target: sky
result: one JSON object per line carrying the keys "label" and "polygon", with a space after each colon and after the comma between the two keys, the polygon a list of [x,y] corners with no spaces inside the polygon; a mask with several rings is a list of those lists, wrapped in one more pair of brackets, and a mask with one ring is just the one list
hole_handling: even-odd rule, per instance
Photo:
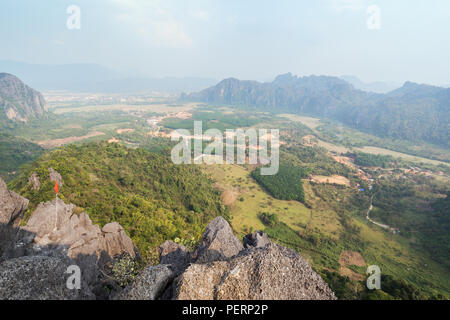
{"label": "sky", "polygon": [[[450,1],[445,0],[265,0],[17,0],[0,0],[0,60],[12,60],[38,64],[96,63],[135,76],[160,77],[200,77],[220,79],[230,77],[263,81],[267,81],[279,74],[289,72],[301,76],[312,75],[354,75],[365,81],[382,81],[400,83],[407,81],[439,85],[450,84]],[[78,7],[80,12],[68,10],[72,6]]]}

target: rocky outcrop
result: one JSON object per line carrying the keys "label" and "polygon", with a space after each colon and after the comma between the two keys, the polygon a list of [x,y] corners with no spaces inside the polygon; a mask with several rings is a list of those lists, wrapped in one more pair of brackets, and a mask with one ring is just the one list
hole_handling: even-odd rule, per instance
{"label": "rocky outcrop", "polygon": [[90,290],[86,283],[80,278],[80,290],[66,285],[71,275],[70,268],[71,261],[58,258],[39,256],[29,256],[8,260],[0,264],[0,300],[77,300],[96,299]]}
{"label": "rocky outcrop", "polygon": [[212,299],[223,300],[323,300],[336,299],[334,294],[322,279],[299,254],[294,251],[275,244],[270,244],[264,247],[241,251],[239,255],[227,261],[220,261],[205,265],[193,264],[176,281],[175,299],[188,300],[208,300]]}
{"label": "rocky outcrop", "polygon": [[160,264],[167,264],[171,265],[174,270],[179,271],[183,270],[190,262],[190,253],[186,247],[182,245],[176,243],[172,241],[165,241],[159,248]]}
{"label": "rocky outcrop", "polygon": [[264,247],[271,243],[270,242],[268,235],[260,231],[255,231],[254,233],[246,235],[243,240],[245,249],[246,248],[259,247]]}
{"label": "rocky outcrop", "polygon": [[0,177],[0,224],[13,225],[17,226],[19,222],[28,205],[29,201],[14,192],[8,190],[6,185],[4,181]]}
{"label": "rocky outcrop", "polygon": [[59,172],[58,172],[52,168],[48,168],[49,172],[49,180],[52,181],[57,182],[60,187],[64,186],[63,185],[63,180]]}
{"label": "rocky outcrop", "polygon": [[0,119],[4,118],[15,121],[25,122],[32,118],[37,118],[43,116],[46,110],[46,104],[42,94],[26,85],[17,77],[6,73],[0,73]]}
{"label": "rocky outcrop", "polygon": [[[245,237],[246,249],[241,245],[238,239],[234,236],[230,226],[222,217],[213,220],[208,226],[199,247],[191,255],[190,261],[186,262],[190,255],[184,247],[172,242],[166,242],[160,247],[161,262],[174,264],[148,268],[116,298],[121,299],[145,299],[214,300],[332,300],[337,298],[318,274],[314,272],[306,260],[293,250],[271,243],[267,235],[259,231]],[[139,294],[144,291],[143,287],[149,287],[150,293]],[[166,288],[161,287],[166,282]]]}
{"label": "rocky outcrop", "polygon": [[57,248],[65,253],[69,258],[74,259],[80,255],[94,255],[101,259],[103,259],[126,253],[133,257],[136,255],[136,250],[134,245],[121,226],[115,222],[107,224],[101,229],[98,225],[94,225],[88,215],[83,212],[78,215],[73,213],[75,206],[71,204],[68,205],[58,198],[50,202],[39,204],[26,225],[23,229],[34,235],[32,250],[39,251],[46,247],[51,247],[52,252]]}
{"label": "rocky outcrop", "polygon": [[[10,222],[19,208],[24,209],[29,201],[7,190],[5,184],[0,181],[1,218],[7,223],[0,223],[0,299],[10,298],[25,299],[85,299],[96,297],[108,298],[108,294],[104,290],[105,284],[115,289],[116,285],[103,270],[113,262],[115,257],[126,255],[136,257],[137,249],[120,224],[115,222],[107,224],[102,228],[94,224],[86,213],[74,214],[75,204],[66,204],[59,198],[49,202],[39,204],[24,227],[15,226]],[[75,265],[80,268],[82,275],[82,280],[86,288],[76,293],[66,290],[65,279],[69,276],[64,274],[68,265]],[[9,269],[14,268],[21,271],[24,275]],[[34,282],[27,287],[26,281]]]}
{"label": "rocky outcrop", "polygon": [[39,177],[35,171],[29,178],[28,180],[28,184],[32,185],[32,189],[35,190],[40,190],[40,186],[41,186]]}
{"label": "rocky outcrop", "polygon": [[154,300],[161,295],[169,283],[175,277],[175,273],[171,266],[169,265],[160,264],[160,265],[148,267],[142,271],[132,284],[126,288],[113,299],[117,300]]}
{"label": "rocky outcrop", "polygon": [[204,234],[201,244],[194,253],[194,259],[196,263],[203,263],[220,260],[224,260],[238,254],[243,248],[241,242],[235,237],[231,228],[227,221],[221,217],[217,217],[208,225]]}

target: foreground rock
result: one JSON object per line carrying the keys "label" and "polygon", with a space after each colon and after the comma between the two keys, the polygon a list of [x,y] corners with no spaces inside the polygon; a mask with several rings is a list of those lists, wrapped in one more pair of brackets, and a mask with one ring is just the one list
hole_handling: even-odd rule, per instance
{"label": "foreground rock", "polygon": [[[98,225],[94,225],[88,215],[83,212],[79,214],[74,213],[75,205],[71,204],[66,204],[59,198],[49,202],[39,204],[24,227],[17,226],[22,214],[28,204],[28,200],[6,189],[6,185],[0,180],[0,210],[2,221],[0,225],[0,299],[10,298],[25,299],[85,299],[94,297],[101,298],[108,298],[108,293],[111,288],[115,290],[117,286],[104,271],[105,267],[115,263],[115,258],[125,255],[136,257],[138,251],[119,223],[107,223],[101,230]],[[76,265],[81,269],[82,280],[86,287],[77,293],[66,292],[65,280],[69,275],[64,273],[68,265]],[[48,291],[47,295],[40,290]],[[91,293],[90,288],[94,291],[95,295]]]}
{"label": "foreground rock", "polygon": [[[70,204],[66,204],[59,198],[52,201],[39,204],[26,225],[22,230],[35,237],[21,240],[21,242],[24,252],[19,252],[18,255],[32,255],[40,252],[42,255],[51,255],[48,251],[54,251],[58,250],[66,255],[71,259],[75,259],[81,255],[88,256],[95,256],[99,259],[104,259],[125,253],[135,258],[136,252],[134,245],[121,226],[117,223],[112,223],[105,225],[101,230],[98,225],[94,225],[88,215],[83,212],[78,215],[72,212],[76,205]],[[29,247],[22,245],[27,241],[31,243]]]}
{"label": "foreground rock", "polygon": [[169,283],[175,276],[174,270],[168,265],[164,265],[160,264],[160,265],[148,267],[142,271],[132,284],[125,289],[113,299],[118,300],[154,300],[161,295]]}
{"label": "foreground rock", "polygon": [[241,242],[235,237],[231,228],[227,221],[221,217],[217,217],[208,225],[204,234],[201,244],[194,253],[194,259],[196,263],[205,263],[220,260],[226,260],[226,259],[236,255],[243,249]]}
{"label": "foreground rock", "polygon": [[161,262],[174,265],[162,265],[148,268],[116,298],[121,299],[145,299],[216,300],[332,300],[336,299],[334,294],[318,274],[314,272],[308,262],[293,250],[271,243],[267,235],[259,231],[245,237],[246,250],[234,235],[229,225],[222,217],[215,219],[208,225],[201,244],[193,253],[190,261],[186,262],[190,255],[184,247],[172,242],[166,242],[160,247]]}
{"label": "foreground rock", "polygon": [[71,274],[67,273],[67,269],[70,264],[68,260],[57,258],[38,256],[33,256],[29,257],[23,257],[9,260],[0,264],[0,300],[86,300],[95,298],[86,283],[82,281],[80,290],[72,289],[66,285]]}
{"label": "foreground rock", "polygon": [[264,247],[271,243],[270,242],[268,235],[260,231],[255,231],[254,233],[246,235],[243,240],[245,249],[246,248],[259,247]]}
{"label": "foreground rock", "polygon": [[8,190],[6,185],[4,181],[0,178],[0,224],[18,225],[19,222],[28,205],[29,201],[14,192]]}
{"label": "foreground rock", "polygon": [[172,241],[165,241],[159,248],[160,260],[160,264],[170,264],[175,271],[181,271],[185,269],[190,262],[190,253],[186,247],[182,245],[176,243]]}
{"label": "foreground rock", "polygon": [[175,299],[188,300],[209,300],[213,299],[222,300],[323,300],[336,299],[334,294],[322,279],[298,253],[275,244],[270,244],[264,247],[243,251],[237,256],[227,261],[220,261],[205,265],[193,264],[176,281]]}

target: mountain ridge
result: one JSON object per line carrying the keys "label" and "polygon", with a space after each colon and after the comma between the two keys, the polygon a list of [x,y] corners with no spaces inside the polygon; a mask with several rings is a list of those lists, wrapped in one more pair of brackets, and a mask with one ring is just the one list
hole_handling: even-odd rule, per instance
{"label": "mountain ridge", "polygon": [[450,89],[406,82],[402,87],[385,94],[367,92],[357,89],[351,84],[340,78],[328,76],[314,76],[298,77],[288,73],[278,76],[271,82],[243,81],[233,78],[224,79],[215,86],[203,90],[195,93],[180,95],[181,100],[195,101],[216,104],[232,105],[242,108],[255,108],[259,110],[277,113],[288,113],[303,114],[334,119],[356,129],[384,137],[409,140],[415,142],[427,142],[446,147],[450,147],[448,139],[450,132],[448,125],[450,121]]}
{"label": "mountain ridge", "polygon": [[17,122],[26,122],[33,118],[38,118],[43,116],[47,110],[45,99],[41,93],[33,89],[20,80],[18,77],[8,73],[0,73],[0,120],[5,119]]}

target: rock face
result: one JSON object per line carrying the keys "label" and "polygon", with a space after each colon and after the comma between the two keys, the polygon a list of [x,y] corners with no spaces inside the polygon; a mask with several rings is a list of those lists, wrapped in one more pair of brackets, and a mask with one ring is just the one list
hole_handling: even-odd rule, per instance
{"label": "rock face", "polygon": [[132,284],[122,291],[119,295],[114,298],[116,300],[154,300],[160,296],[171,280],[175,277],[175,273],[170,265],[166,265],[160,264],[160,265],[148,267],[142,271]]}
{"label": "rock face", "polygon": [[41,186],[39,177],[35,171],[29,178],[28,180],[28,184],[31,184],[33,190],[40,190],[40,186]]}
{"label": "rock face", "polygon": [[99,258],[112,257],[123,253],[127,253],[134,258],[136,254],[134,245],[121,226],[115,222],[107,224],[101,230],[98,225],[94,225],[88,215],[83,212],[79,215],[73,214],[74,204],[67,205],[61,199],[57,198],[56,200],[39,205],[23,229],[35,235],[33,242],[34,243],[33,250],[38,250],[42,247],[58,247],[67,254],[69,258],[74,259],[80,255],[95,255]]}
{"label": "rock face", "polygon": [[[246,249],[243,248],[239,241],[233,234],[230,226],[222,217],[213,220],[208,226],[200,245],[191,256],[190,264],[186,262],[190,255],[184,247],[172,242],[166,242],[160,248],[161,262],[166,264],[147,269],[116,298],[119,299],[165,299],[194,300],[330,300],[337,299],[334,294],[323,280],[299,254],[294,251],[278,245],[270,243],[268,236],[259,231],[245,237]],[[140,293],[145,292],[144,287],[148,287],[149,293]],[[177,271],[168,273],[167,268]],[[161,288],[165,282],[166,286]]]}
{"label": "rock face", "polygon": [[8,190],[4,181],[0,177],[0,224],[10,224],[17,225],[21,218],[28,205],[29,201],[28,200],[13,192]]}
{"label": "rock face", "polygon": [[49,172],[49,177],[50,181],[54,181],[57,182],[60,187],[64,186],[63,185],[63,181],[61,176],[57,171],[52,168],[48,168]]}
{"label": "rock face", "polygon": [[275,244],[270,244],[265,247],[245,250],[235,257],[226,261],[215,262],[205,265],[193,264],[177,280],[175,298],[183,300],[203,300],[207,299],[230,300],[323,300],[336,299],[334,294],[322,279],[298,253]]}
{"label": "rock face", "polygon": [[159,248],[160,260],[160,264],[170,264],[174,270],[178,271],[182,270],[189,264],[190,260],[190,254],[188,250],[185,246],[178,244],[172,241],[165,241]]}
{"label": "rock face", "polygon": [[67,286],[67,281],[72,273],[67,273],[70,262],[64,259],[39,256],[32,256],[30,257],[24,257],[8,260],[0,264],[0,300],[67,300],[94,299],[95,297],[91,292],[85,282],[81,281],[81,290],[71,289]]}
{"label": "rock face", "polygon": [[243,240],[245,249],[246,248],[259,247],[264,247],[269,244],[270,244],[269,236],[261,231],[256,231],[253,233],[245,236]]}
{"label": "rock face", "polygon": [[238,254],[243,248],[241,242],[235,237],[231,228],[227,221],[221,217],[217,217],[207,226],[206,231],[203,236],[202,242],[201,244],[194,253],[194,258],[197,263],[203,263],[220,260],[224,260]]}
{"label": "rock face", "polygon": [[42,94],[24,84],[20,79],[10,74],[4,73],[0,73],[0,118],[5,118],[14,121],[26,122],[31,118],[36,118],[42,116],[46,110],[46,105]]}
{"label": "rock face", "polygon": [[[28,201],[16,194],[7,190],[4,183],[0,180],[0,210],[2,221],[0,227],[0,299],[88,299],[98,297],[108,297],[104,285],[112,282],[104,276],[102,269],[116,257],[125,254],[135,257],[138,251],[120,224],[114,222],[107,224],[101,229],[98,225],[94,225],[88,215],[83,212],[78,215],[73,212],[75,205],[71,204],[66,204],[58,198],[50,202],[39,204],[24,228],[13,224],[15,216],[26,208]],[[76,265],[81,269],[83,287],[81,290],[70,290],[66,288],[65,282],[69,275],[64,273],[69,265]],[[92,293],[91,289],[95,291],[96,295]]]}

